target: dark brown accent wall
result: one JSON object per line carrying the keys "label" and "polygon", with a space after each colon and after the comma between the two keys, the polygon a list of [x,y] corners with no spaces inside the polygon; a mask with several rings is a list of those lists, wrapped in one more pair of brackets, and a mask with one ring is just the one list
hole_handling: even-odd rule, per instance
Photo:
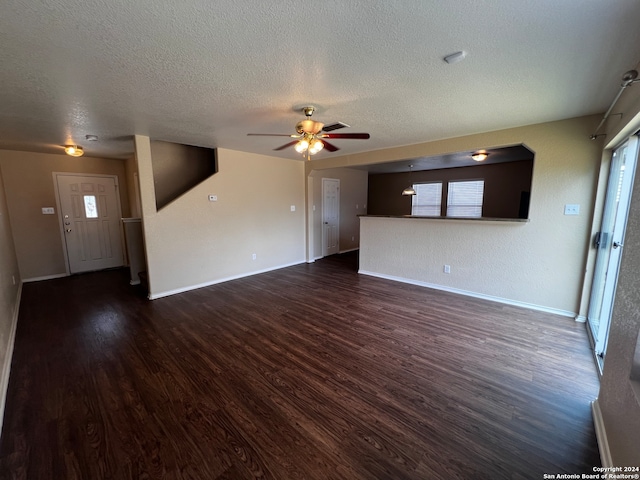
{"label": "dark brown accent wall", "polygon": [[522,161],[433,170],[420,171],[409,173],[377,174],[369,175],[368,184],[368,205],[367,214],[372,215],[411,215],[411,196],[401,196],[402,190],[413,183],[440,181],[465,180],[481,179],[485,180],[485,190],[483,210],[483,217],[500,218],[520,218],[520,207],[522,192],[530,192],[532,178],[533,160],[522,160]]}

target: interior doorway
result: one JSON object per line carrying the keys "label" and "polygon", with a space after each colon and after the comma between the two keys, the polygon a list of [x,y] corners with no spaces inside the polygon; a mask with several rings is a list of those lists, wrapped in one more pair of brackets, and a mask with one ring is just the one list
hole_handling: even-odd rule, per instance
{"label": "interior doorway", "polygon": [[340,180],[336,179],[322,178],[322,208],[323,230],[323,256],[333,255],[339,252],[340,193]]}
{"label": "interior doorway", "polygon": [[54,178],[66,260],[71,274],[117,267],[124,265],[122,234],[120,226],[121,210],[117,176],[80,174],[54,173]]}
{"label": "interior doorway", "polygon": [[611,162],[601,226],[594,241],[597,251],[593,282],[591,291],[587,318],[590,332],[593,340],[595,353],[601,372],[604,362],[609,332],[610,322],[618,276],[621,257],[635,171],[638,155],[638,138],[635,134],[614,151]]}

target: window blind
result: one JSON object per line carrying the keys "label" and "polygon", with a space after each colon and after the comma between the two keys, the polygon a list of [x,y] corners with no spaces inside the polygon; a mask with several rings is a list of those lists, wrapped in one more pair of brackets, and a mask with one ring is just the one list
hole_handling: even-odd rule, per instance
{"label": "window blind", "polygon": [[447,208],[446,215],[449,217],[482,217],[482,210],[484,187],[484,180],[475,180],[473,181],[457,181],[448,183],[448,189]]}
{"label": "window blind", "polygon": [[432,183],[428,183],[414,184],[413,187],[417,193],[412,198],[412,215],[425,216],[441,216],[441,210],[442,188],[442,182],[436,182]]}

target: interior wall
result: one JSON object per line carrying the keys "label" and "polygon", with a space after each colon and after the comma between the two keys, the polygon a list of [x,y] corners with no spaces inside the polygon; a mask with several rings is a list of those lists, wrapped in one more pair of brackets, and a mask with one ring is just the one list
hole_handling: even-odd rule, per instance
{"label": "interior wall", "polygon": [[400,195],[403,189],[415,183],[441,181],[445,183],[454,180],[468,180],[483,179],[485,183],[484,189],[483,216],[495,218],[518,218],[521,192],[530,192],[533,166],[533,160],[525,160],[512,162],[493,164],[481,164],[468,167],[464,167],[386,174],[373,174],[369,176],[368,185],[368,214],[373,215],[411,215],[412,197]]}
{"label": "interior wall", "polygon": [[[355,166],[525,143],[535,154],[529,222],[506,225],[501,222],[401,219],[420,240],[413,246],[421,252],[403,250],[405,236],[366,238],[363,231],[360,253],[361,268],[373,272],[420,282],[489,295],[539,306],[567,315],[577,313],[582,307],[580,303],[585,272],[590,272],[593,263],[589,253],[594,198],[602,152],[602,140],[591,141],[589,137],[601,117],[590,116],[413,145],[315,161],[314,169]],[[580,215],[564,216],[564,204],[580,204]],[[451,266],[451,274],[445,276],[442,272],[444,263]]]}
{"label": "interior wall", "polygon": [[[153,181],[152,156],[149,137],[136,136],[135,141],[142,202],[142,213],[150,292],[150,299],[264,271],[304,262],[305,230],[304,164],[300,161],[246,153],[218,148],[218,173],[204,181],[160,211],[156,211]],[[217,195],[217,202],[208,201],[209,194]]]}
{"label": "interior wall", "polygon": [[367,191],[368,187],[367,180],[368,175],[365,170],[338,168],[311,172],[310,176],[313,180],[313,202],[310,209],[313,240],[313,260],[323,257],[322,244],[323,225],[322,220],[322,178],[340,179],[340,211],[339,234],[339,252],[345,252],[359,248],[360,242],[360,228],[359,215],[367,214]]}
{"label": "interior wall", "polygon": [[137,186],[137,165],[135,159],[135,155],[126,159],[125,164],[127,190],[130,208],[130,217],[137,218],[141,218],[141,211],[139,189]]}
{"label": "interior wall", "polygon": [[[124,160],[86,157],[4,150],[0,152],[0,167],[3,173],[7,200],[21,278],[25,281],[67,274],[54,187],[53,172],[61,172],[117,175],[123,217],[128,217],[130,213]],[[53,207],[57,209],[55,215],[42,215],[41,207]]]}
{"label": "interior wall", "polygon": [[21,283],[7,205],[3,177],[0,168],[0,432],[1,430],[7,389],[8,385],[10,368],[18,314],[20,290]]}
{"label": "interior wall", "polygon": [[162,208],[207,178],[216,173],[217,167],[215,149],[192,146],[153,140],[151,144],[151,152],[153,160],[153,170],[157,210]]}

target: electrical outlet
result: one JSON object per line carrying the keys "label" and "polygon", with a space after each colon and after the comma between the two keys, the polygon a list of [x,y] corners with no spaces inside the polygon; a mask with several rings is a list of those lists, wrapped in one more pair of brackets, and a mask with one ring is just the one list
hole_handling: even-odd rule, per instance
{"label": "electrical outlet", "polygon": [[580,205],[578,204],[566,204],[564,207],[564,215],[579,215]]}
{"label": "electrical outlet", "polygon": [[443,270],[445,274],[449,274],[451,273],[451,269],[450,265],[444,265],[444,269]]}
{"label": "electrical outlet", "polygon": [[252,256],[252,260],[256,260],[257,258],[257,257],[256,253],[253,253]]}
{"label": "electrical outlet", "polygon": [[290,212],[295,212],[296,208],[295,205],[291,205],[290,209],[292,211]]}

